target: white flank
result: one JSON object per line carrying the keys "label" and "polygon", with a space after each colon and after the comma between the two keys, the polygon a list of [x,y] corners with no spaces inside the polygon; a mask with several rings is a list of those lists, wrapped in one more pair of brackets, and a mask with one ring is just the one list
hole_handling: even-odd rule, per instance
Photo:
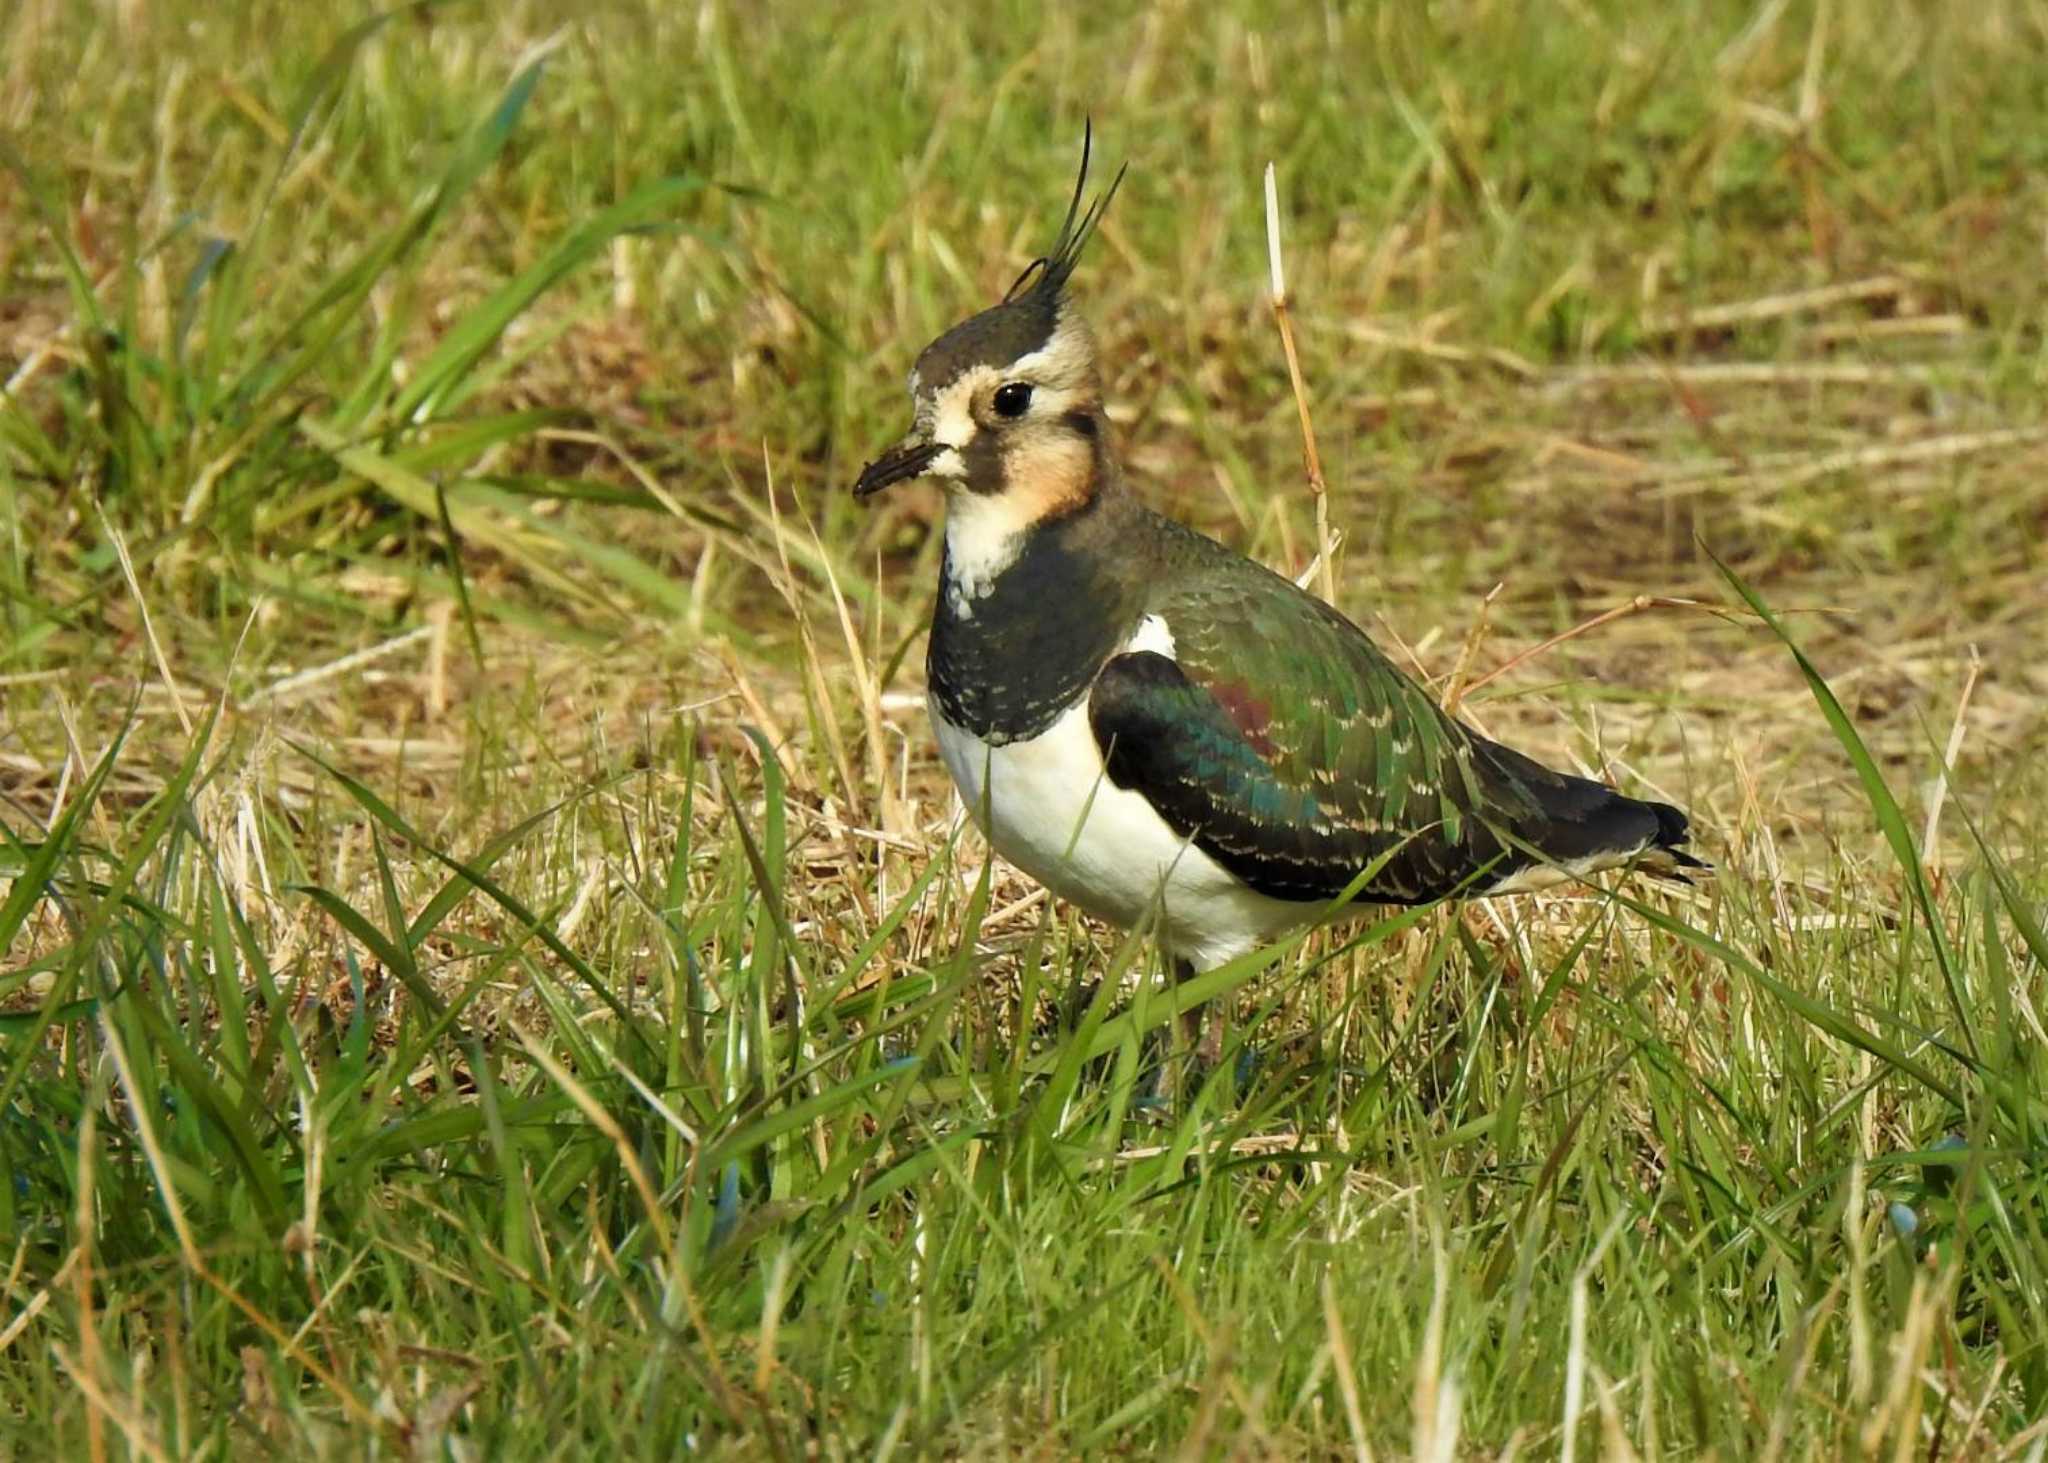
{"label": "white flank", "polygon": [[1170,628],[1161,616],[1149,615],[1142,619],[1137,630],[1123,648],[1124,652],[1152,651],[1171,660],[1175,655],[1175,644]]}
{"label": "white flank", "polygon": [[[1124,928],[1138,923],[1163,904],[1160,934],[1171,952],[1207,970],[1312,918],[1316,906],[1272,899],[1248,889],[1210,857],[1175,834],[1139,793],[1116,788],[1106,778],[1084,698],[1036,739],[994,747],[945,719],[934,703],[930,711],[941,752],[971,815],[999,854],[1061,897]],[[1171,654],[1172,638],[1163,620],[1148,616],[1125,649]]]}
{"label": "white flank", "polygon": [[1605,852],[1578,859],[1528,865],[1482,890],[1488,896],[1534,892],[1581,880],[1594,873],[1623,866],[1642,858],[1647,866],[1655,868],[1657,861],[1646,843],[1633,849]]}

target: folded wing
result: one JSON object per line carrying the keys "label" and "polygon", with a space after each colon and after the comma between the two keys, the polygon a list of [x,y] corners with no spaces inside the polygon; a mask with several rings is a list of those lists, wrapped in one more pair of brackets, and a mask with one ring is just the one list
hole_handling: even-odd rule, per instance
{"label": "folded wing", "polygon": [[1377,858],[1388,857],[1358,896],[1365,901],[1404,904],[1493,889],[1553,864],[1581,873],[1642,857],[1646,867],[1667,874],[1699,862],[1675,848],[1685,837],[1685,817],[1672,807],[1627,798],[1598,783],[1553,771],[1456,723],[1349,622],[1309,596],[1196,585],[1181,591],[1201,612],[1168,617],[1174,653],[1139,651],[1112,657],[1092,688],[1088,714],[1112,784],[1141,793],[1168,824],[1252,888],[1271,897],[1308,902],[1334,898]]}

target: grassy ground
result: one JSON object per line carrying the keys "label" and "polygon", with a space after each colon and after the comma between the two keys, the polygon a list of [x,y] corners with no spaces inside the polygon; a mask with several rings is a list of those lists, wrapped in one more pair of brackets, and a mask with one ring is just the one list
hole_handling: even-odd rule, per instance
{"label": "grassy ground", "polygon": [[[13,1452],[73,1456],[1084,1453],[2032,1458],[2048,1448],[2048,967],[2047,492],[2047,5],[1467,3],[1298,18],[1286,7],[601,6],[564,29],[549,5],[444,6],[349,30],[305,7],[19,1],[0,17],[0,1260],[0,1422]],[[1497,735],[1691,807],[1714,882],[1438,911],[1326,933],[1207,983],[1239,1011],[1236,1065],[1175,1106],[1150,1099],[1151,952],[1051,905],[956,830],[918,694],[938,504],[923,488],[861,513],[844,488],[903,421],[902,375],[930,335],[997,296],[1056,222],[1085,116],[1131,174],[1076,287],[1102,336],[1126,456],[1155,503],[1296,572],[1315,543],[1294,408],[1267,304],[1259,171],[1277,163],[1296,321],[1342,549],[1337,598]],[[1546,641],[1640,595],[1661,603]]]}

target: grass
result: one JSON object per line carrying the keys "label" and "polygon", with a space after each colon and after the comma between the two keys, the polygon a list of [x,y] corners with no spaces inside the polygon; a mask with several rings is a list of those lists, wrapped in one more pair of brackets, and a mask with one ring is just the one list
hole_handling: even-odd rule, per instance
{"label": "grass", "polygon": [[[348,26],[273,6],[27,4],[0,21],[0,1240],[0,1421],[13,1451],[71,1456],[1085,1453],[2040,1458],[2048,1435],[2048,1096],[2042,427],[2047,10],[2031,3],[1394,7],[1307,23],[1255,4],[1093,11],[604,6],[566,28],[542,5],[419,7]],[[1001,292],[1054,222],[1088,112],[1102,153],[1133,170],[1076,287],[1100,331],[1126,456],[1153,501],[1271,562],[1304,569],[1315,539],[1288,376],[1267,304],[1260,171],[1277,163],[1295,325],[1341,550],[1337,598],[1501,737],[1691,807],[1717,879],[1365,919],[1215,974],[1193,992],[1234,1004],[1234,1060],[1180,1104],[1154,1098],[1152,951],[1050,904],[958,830],[918,703],[937,504],[922,488],[858,512],[844,488],[902,422],[901,375],[924,340]],[[1712,607],[1635,611],[1538,650],[1638,594]]]}

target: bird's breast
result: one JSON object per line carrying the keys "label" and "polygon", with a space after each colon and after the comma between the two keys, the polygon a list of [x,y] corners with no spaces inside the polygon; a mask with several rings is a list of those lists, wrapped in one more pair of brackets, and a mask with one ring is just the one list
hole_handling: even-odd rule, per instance
{"label": "bird's breast", "polygon": [[940,751],[970,816],[998,853],[1057,894],[1121,926],[1137,923],[1157,898],[1164,879],[1185,859],[1192,874],[1201,865],[1221,874],[1201,852],[1183,843],[1143,798],[1109,783],[1082,700],[1061,714],[1045,731],[1031,738],[995,744],[950,720],[935,697],[929,710]]}
{"label": "bird's breast", "polygon": [[987,579],[964,578],[953,562],[950,537],[926,662],[932,700],[949,722],[991,744],[1004,745],[1041,736],[1064,710],[1085,696],[1089,685],[1129,630],[1133,611],[1127,607],[1128,589],[1103,565],[1067,551],[1056,533],[1043,531],[1026,536],[1010,560]]}
{"label": "bird's breast", "polygon": [[[1301,919],[1301,908],[1255,894],[1198,847],[1174,832],[1143,795],[1111,784],[1089,718],[1085,688],[1034,735],[995,740],[956,720],[935,686],[928,703],[939,750],[970,816],[999,854],[1055,894],[1114,924],[1130,928],[1164,903],[1163,932],[1171,946],[1204,966],[1251,947]],[[1121,648],[1171,652],[1172,640],[1164,622],[1148,617]]]}

